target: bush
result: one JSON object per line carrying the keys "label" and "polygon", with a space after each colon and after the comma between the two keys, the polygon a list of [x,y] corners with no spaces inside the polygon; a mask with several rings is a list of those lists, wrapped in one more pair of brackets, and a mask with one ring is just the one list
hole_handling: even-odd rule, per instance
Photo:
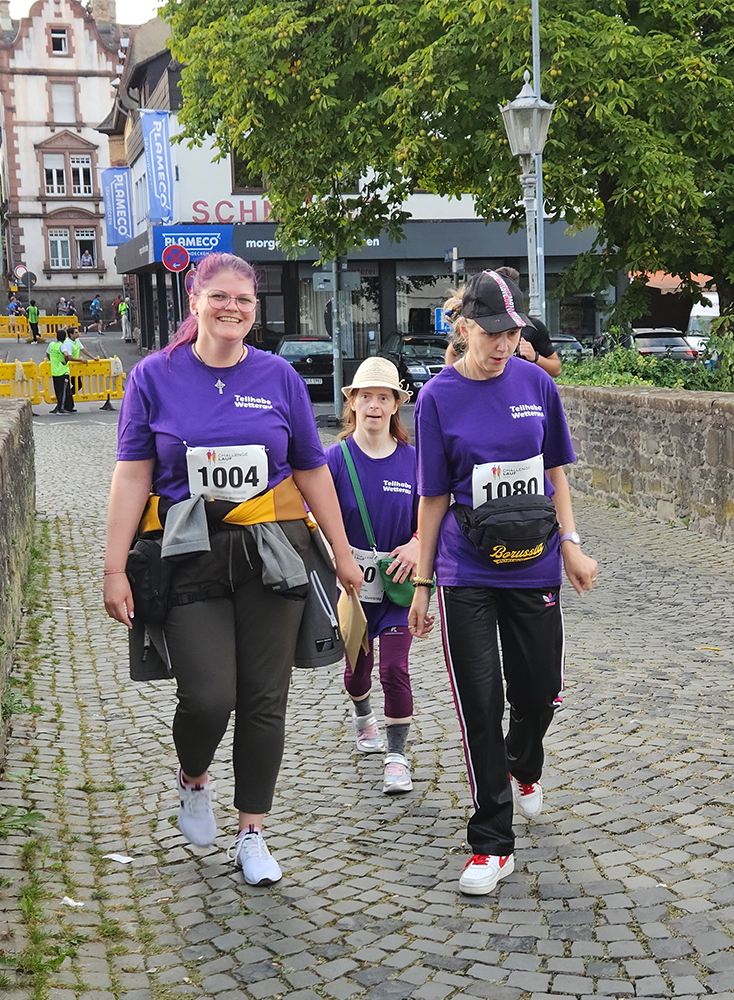
{"label": "bush", "polygon": [[633,350],[617,347],[600,358],[564,359],[562,372],[556,381],[560,384],[577,385],[612,386],[640,385],[696,391],[734,391],[734,333],[720,332],[711,336],[708,350],[702,361],[693,364],[664,357],[660,358],[642,355]]}

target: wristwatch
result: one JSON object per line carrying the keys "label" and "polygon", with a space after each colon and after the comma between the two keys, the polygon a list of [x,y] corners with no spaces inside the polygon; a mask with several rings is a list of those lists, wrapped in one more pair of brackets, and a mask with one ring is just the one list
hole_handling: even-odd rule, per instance
{"label": "wristwatch", "polygon": [[539,353],[536,349],[535,354],[535,356],[532,362],[537,364],[539,359]]}
{"label": "wristwatch", "polygon": [[581,540],[579,534],[575,531],[562,535],[559,540],[559,544],[565,541],[570,541],[574,544],[580,546]]}

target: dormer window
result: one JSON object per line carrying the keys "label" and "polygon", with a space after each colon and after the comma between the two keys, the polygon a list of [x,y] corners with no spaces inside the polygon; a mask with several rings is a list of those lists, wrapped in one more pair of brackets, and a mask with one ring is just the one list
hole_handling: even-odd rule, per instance
{"label": "dormer window", "polygon": [[51,28],[51,49],[54,54],[65,55],[69,53],[67,28]]}

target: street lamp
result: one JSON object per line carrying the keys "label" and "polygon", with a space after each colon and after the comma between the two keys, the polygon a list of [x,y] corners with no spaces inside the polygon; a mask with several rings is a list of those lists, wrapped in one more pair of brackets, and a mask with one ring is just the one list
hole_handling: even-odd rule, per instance
{"label": "street lamp", "polygon": [[526,70],[524,74],[524,86],[516,98],[500,108],[512,154],[519,158],[521,167],[520,181],[523,188],[526,219],[527,248],[529,279],[529,314],[541,315],[541,306],[538,288],[538,266],[536,236],[537,216],[535,158],[542,153],[545,144],[551,116],[555,106],[544,101],[536,94],[530,83],[530,73]]}

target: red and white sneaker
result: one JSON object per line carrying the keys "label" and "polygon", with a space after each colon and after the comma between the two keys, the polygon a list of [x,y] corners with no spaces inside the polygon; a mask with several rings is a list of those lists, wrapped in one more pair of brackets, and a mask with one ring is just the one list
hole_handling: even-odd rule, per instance
{"label": "red and white sneaker", "polygon": [[460,877],[460,888],[463,893],[471,895],[481,895],[488,894],[494,890],[499,880],[511,874],[514,870],[514,855],[503,856],[483,855],[475,854],[467,863]]}
{"label": "red and white sneaker", "polygon": [[542,811],[543,799],[543,792],[539,782],[526,784],[519,781],[510,774],[510,779],[515,803],[519,812],[527,819],[536,819]]}

